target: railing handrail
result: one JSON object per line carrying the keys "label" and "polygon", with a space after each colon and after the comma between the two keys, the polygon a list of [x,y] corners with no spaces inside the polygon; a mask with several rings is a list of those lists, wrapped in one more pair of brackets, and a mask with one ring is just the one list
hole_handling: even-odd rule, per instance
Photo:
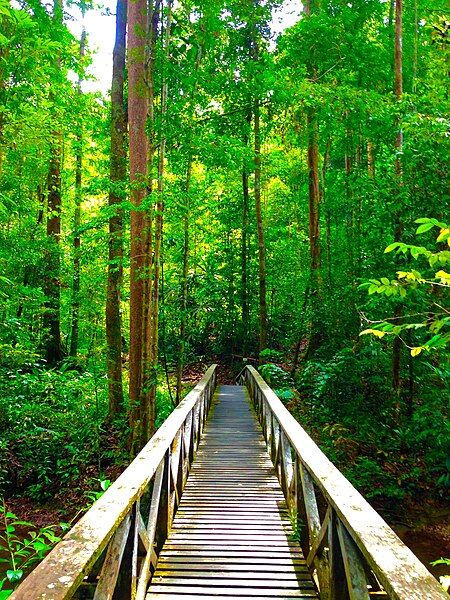
{"label": "railing handrail", "polygon": [[9,600],[29,600],[36,598],[50,599],[70,598],[101,554],[119,525],[124,519],[135,502],[142,496],[170,447],[175,437],[213,379],[217,365],[213,364],[200,381],[173,411],[137,456],[116,480],[12,594]]}
{"label": "railing handrail", "polygon": [[381,517],[325,455],[282,403],[275,393],[252,366],[247,365],[246,369],[262,393],[272,414],[278,422],[294,451],[327,501],[331,505],[351,536],[390,598],[397,600],[442,600],[449,597],[431,574]]}

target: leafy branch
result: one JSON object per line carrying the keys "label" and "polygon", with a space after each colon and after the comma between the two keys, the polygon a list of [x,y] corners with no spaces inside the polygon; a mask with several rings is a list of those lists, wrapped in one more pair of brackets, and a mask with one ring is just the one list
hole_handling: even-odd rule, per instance
{"label": "leafy branch", "polygon": [[[389,319],[377,323],[372,327],[361,331],[360,336],[369,334],[381,339],[388,334],[401,337],[401,333],[407,330],[416,330],[426,328],[431,337],[419,346],[410,346],[403,341],[410,350],[412,356],[417,356],[423,351],[430,351],[442,348],[450,344],[450,311],[433,301],[433,305],[439,308],[441,312],[433,313],[428,313],[425,321],[410,323],[392,324]],[[379,279],[369,279],[358,287],[367,289],[369,294],[383,294],[387,296],[398,296],[403,299],[407,296],[408,291],[420,288],[431,289],[436,286],[450,289],[450,274],[442,268],[435,272],[433,278],[423,276],[418,270],[414,269],[407,271],[396,271],[397,278],[389,280],[386,276]],[[438,265],[445,268],[450,262],[450,250],[432,251],[422,246],[411,245],[400,242],[394,242],[385,248],[385,254],[394,251],[398,254],[409,254],[416,260],[420,257],[425,257],[430,267],[434,268]],[[450,226],[435,219],[421,218],[415,221],[419,226],[416,231],[417,236],[429,231],[436,227],[440,230],[436,239],[436,243],[445,243],[450,247]]]}

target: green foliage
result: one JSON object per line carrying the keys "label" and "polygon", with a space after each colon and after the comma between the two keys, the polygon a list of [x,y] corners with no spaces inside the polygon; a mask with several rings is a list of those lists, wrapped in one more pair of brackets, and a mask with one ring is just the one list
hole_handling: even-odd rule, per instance
{"label": "green foliage", "polygon": [[[0,596],[2,600],[6,599],[20,582],[26,572],[44,557],[61,538],[55,534],[55,526],[37,528],[30,522],[21,520],[14,514],[8,511],[3,501],[1,516],[4,528],[4,533],[0,534],[0,544],[2,571],[6,570],[6,577],[0,580]],[[5,584],[13,588],[10,590],[3,590]],[[21,534],[25,529],[29,529],[26,535]]]}
{"label": "green foliage", "polygon": [[[371,279],[359,287],[368,289],[369,295],[374,293],[405,298],[408,291],[424,288],[429,298],[429,307],[427,319],[422,321],[393,323],[386,321],[376,324],[360,333],[360,335],[372,334],[380,339],[387,335],[401,336],[404,332],[409,331],[413,332],[424,329],[428,337],[424,339],[420,345],[410,346],[411,356],[417,356],[424,350],[429,352],[445,348],[450,342],[450,317],[447,310],[442,306],[447,304],[448,291],[450,287],[450,275],[442,268],[434,272],[434,276],[427,276],[414,269],[407,271],[397,271],[397,280],[390,280],[385,277],[379,279]],[[450,251],[444,250],[433,252],[424,247],[395,242],[386,247],[385,253],[395,251],[404,254],[410,253],[411,257],[416,260],[420,257],[424,257],[432,269],[438,266],[444,267],[450,263]],[[422,224],[416,229],[416,234],[422,234],[436,227],[440,230],[436,239],[436,243],[445,243],[450,247],[450,226],[435,219],[421,218],[415,221]],[[442,287],[442,294],[438,291]]]}
{"label": "green foliage", "polygon": [[44,500],[53,496],[56,491],[72,484],[80,478],[87,466],[101,459],[106,464],[120,455],[116,452],[111,455],[109,448],[102,448],[101,428],[106,412],[105,397],[98,398],[96,376],[89,372],[45,370],[39,362],[23,366],[21,371],[5,369],[0,370],[0,411],[3,427],[0,436],[0,462],[4,467],[0,483],[4,491],[9,486],[26,493],[36,500]]}
{"label": "green foliage", "polygon": [[[286,403],[289,402],[295,398],[295,394],[293,390],[294,386],[294,382],[290,374],[281,367],[273,363],[267,363],[258,367],[259,371],[269,385],[273,388],[275,392],[282,401]],[[273,356],[274,351],[271,350],[267,352],[266,356]],[[264,351],[259,354],[262,355]]]}
{"label": "green foliage", "polygon": [[[394,504],[400,498],[432,493],[445,498],[447,491],[448,458],[450,454],[448,422],[445,417],[446,409],[441,397],[448,397],[449,374],[443,369],[434,370],[425,363],[416,374],[418,401],[411,415],[400,418],[390,392],[390,382],[386,375],[390,365],[389,357],[378,343],[344,350],[327,359],[308,361],[297,376],[296,386],[303,402],[297,405],[298,418],[311,430],[324,451],[367,498]],[[404,408],[400,413],[406,415]]]}

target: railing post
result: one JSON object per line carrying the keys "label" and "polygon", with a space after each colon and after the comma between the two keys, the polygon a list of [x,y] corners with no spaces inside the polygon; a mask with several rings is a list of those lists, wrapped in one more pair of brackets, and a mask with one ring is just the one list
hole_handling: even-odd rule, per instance
{"label": "railing post", "polygon": [[156,553],[158,555],[167,537],[169,530],[169,508],[170,486],[170,447],[166,452],[163,461],[163,469],[161,489],[160,495],[158,516],[156,524],[155,540],[156,544]]}
{"label": "railing post", "polygon": [[333,509],[328,532],[329,561],[330,571],[330,600],[350,600],[350,596],[349,596],[343,558],[337,529],[337,518]]}

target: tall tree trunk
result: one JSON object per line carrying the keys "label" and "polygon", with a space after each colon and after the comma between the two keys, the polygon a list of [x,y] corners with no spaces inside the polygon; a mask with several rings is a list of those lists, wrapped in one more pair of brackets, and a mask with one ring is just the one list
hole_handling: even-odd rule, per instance
{"label": "tall tree trunk", "polygon": [[[47,218],[46,229],[48,245],[46,252],[47,266],[44,285],[46,298],[44,317],[44,327],[46,331],[46,340],[45,345],[47,366],[54,367],[66,356],[62,343],[61,334],[60,311],[61,298],[60,269],[61,258],[59,245],[61,229],[61,170],[63,137],[61,131],[56,128],[52,134],[50,148],[50,159],[48,175]],[[53,20],[56,26],[62,23],[63,10],[61,0],[55,0],[53,8]],[[57,68],[61,67],[59,57],[57,63]],[[50,100],[55,101],[53,94]]]}
{"label": "tall tree trunk", "polygon": [[[76,357],[78,352],[79,336],[80,283],[80,256],[81,240],[79,231],[81,220],[82,180],[83,154],[83,130],[82,117],[80,114],[76,139],[76,157],[75,180],[75,202],[74,225],[73,254],[73,273],[72,296],[72,311],[71,330],[70,349],[69,353],[71,357]],[[82,60],[85,55],[86,31],[83,23],[83,26],[80,41],[80,59]],[[81,100],[82,92],[82,80],[80,75],[78,80],[77,91],[77,95]],[[84,10],[82,10],[82,15],[84,20]]]}
{"label": "tall tree trunk", "polygon": [[[320,203],[321,197],[319,175],[319,124],[316,109],[312,107],[307,109],[306,115],[308,142],[308,184],[309,206],[309,234],[310,256],[310,292],[312,304],[308,356],[319,347],[322,335],[319,320],[318,309],[322,295],[321,260],[320,231]],[[310,17],[313,12],[318,12],[321,2],[312,0],[305,0],[303,4],[303,11],[306,17]],[[316,67],[313,57],[307,67],[310,80],[314,82],[317,78]]]}
{"label": "tall tree trunk", "polygon": [[[151,288],[150,319],[149,323],[150,329],[148,338],[150,342],[149,350],[149,378],[145,386],[147,397],[146,405],[151,412],[148,417],[149,428],[147,432],[148,436],[152,435],[154,431],[157,379],[159,326],[159,296],[161,265],[161,259],[163,235],[163,226],[164,204],[163,198],[164,186],[164,168],[166,141],[166,122],[168,87],[167,79],[164,72],[161,93],[161,127],[159,139],[159,148],[157,182],[157,189],[158,193],[156,207],[153,264],[153,280]],[[168,65],[170,33],[172,16],[172,0],[168,0],[167,13],[164,31],[163,45],[165,65]]]}
{"label": "tall tree trunk", "polygon": [[[396,99],[400,102],[403,96],[403,71],[402,48],[403,26],[402,20],[403,0],[395,0],[395,33],[394,56],[394,65],[395,79],[394,88]],[[397,187],[398,201],[400,206],[403,186],[403,170],[401,156],[403,145],[403,133],[400,123],[397,123],[398,130],[395,142],[396,157],[395,160],[395,170]],[[395,337],[393,344],[392,367],[392,383],[394,394],[398,395],[400,390],[401,354],[402,343],[399,337]],[[400,241],[402,236],[403,228],[401,217],[401,209],[396,210],[394,229],[394,241]],[[394,314],[397,324],[403,313],[402,305],[398,304],[395,309]]]}
{"label": "tall tree trunk", "polygon": [[260,109],[259,100],[256,100],[254,106],[254,186],[255,206],[258,240],[258,264],[259,286],[259,348],[261,352],[267,345],[267,312],[266,289],[266,253],[261,201],[261,153],[260,130]]}
{"label": "tall tree trunk", "polygon": [[116,33],[113,54],[113,64],[111,98],[111,123],[110,138],[111,142],[109,206],[116,208],[109,221],[108,271],[106,305],[106,324],[108,391],[109,405],[108,418],[112,420],[122,412],[124,404],[122,372],[122,324],[120,306],[121,289],[123,269],[123,210],[119,205],[125,198],[123,187],[125,183],[126,169],[126,131],[127,121],[124,104],[124,85],[127,11],[127,0],[117,0],[116,13]]}
{"label": "tall tree trunk", "polygon": [[250,311],[249,311],[248,288],[248,239],[247,241],[249,226],[249,175],[245,163],[242,169],[242,184],[243,198],[242,221],[241,248],[241,296],[242,330],[242,345],[241,350],[244,357],[248,351],[249,319]]}
{"label": "tall tree trunk", "polygon": [[185,213],[183,219],[183,263],[182,274],[181,297],[180,343],[176,377],[176,405],[181,401],[183,368],[185,363],[186,343],[185,339],[187,327],[188,280],[189,266],[190,225],[190,187],[192,168],[192,154],[190,153],[188,160],[185,183],[185,196],[186,200]]}
{"label": "tall tree trunk", "polygon": [[134,207],[131,211],[130,240],[130,345],[129,368],[129,396],[130,402],[129,423],[131,432],[130,449],[132,455],[136,454],[142,444],[142,433],[149,425],[141,422],[141,408],[142,396],[144,347],[143,343],[144,305],[144,280],[149,275],[145,272],[147,247],[146,216],[141,206],[147,195],[147,172],[148,142],[145,129],[148,110],[148,97],[145,80],[146,39],[147,23],[147,0],[134,0],[128,3],[128,89],[129,151],[131,194],[131,202]]}
{"label": "tall tree trunk", "polygon": [[[193,152],[191,139],[192,129],[189,134],[189,152],[187,162],[184,190],[186,203],[183,219],[183,259],[181,289],[181,310],[180,331],[179,348],[176,372],[176,405],[181,401],[183,368],[185,363],[186,345],[186,336],[188,321],[187,305],[188,303],[188,284],[189,262],[190,234],[190,189],[192,170]],[[203,55],[204,46],[198,45],[195,69],[195,80],[192,92],[191,103],[191,113],[193,121],[195,106],[195,98],[198,85],[198,75]]]}
{"label": "tall tree trunk", "polygon": [[[241,301],[242,323],[242,344],[241,351],[244,357],[248,351],[248,339],[250,327],[250,310],[248,294],[248,241],[249,225],[250,221],[249,216],[250,201],[249,192],[249,174],[245,157],[242,168],[242,192],[243,198],[242,221],[241,246]],[[252,113],[249,109],[246,116],[246,130],[243,141],[246,149],[249,141],[249,134],[252,118]]]}

